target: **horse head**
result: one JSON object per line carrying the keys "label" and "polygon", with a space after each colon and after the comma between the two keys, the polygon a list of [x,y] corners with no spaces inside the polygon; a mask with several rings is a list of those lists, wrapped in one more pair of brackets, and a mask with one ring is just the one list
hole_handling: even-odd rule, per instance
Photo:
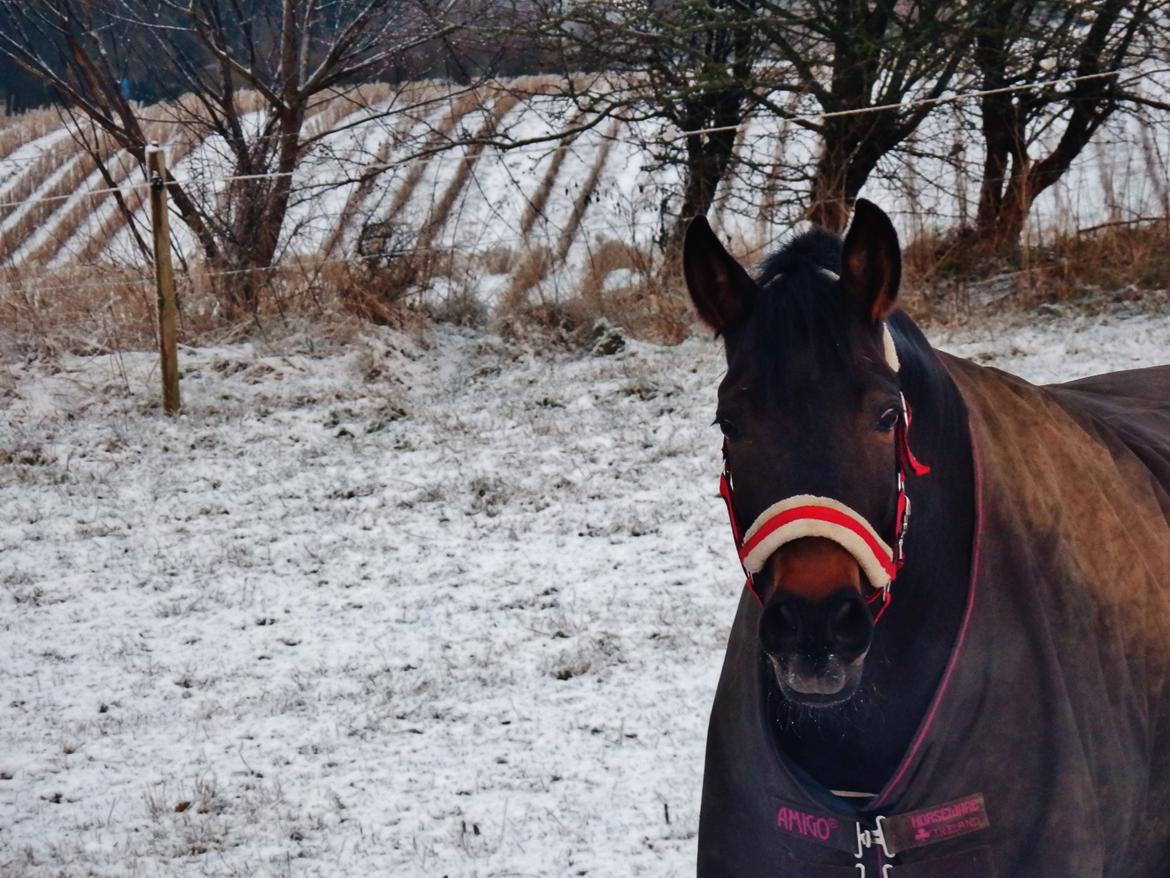
{"label": "horse head", "polygon": [[719,388],[715,420],[724,436],[725,494],[749,583],[760,602],[759,645],[785,698],[799,705],[822,706],[844,702],[856,692],[879,615],[900,561],[900,543],[907,516],[902,467],[911,456],[905,439],[909,416],[899,382],[897,355],[885,321],[896,302],[901,272],[899,242],[889,218],[873,204],[860,199],[845,239],[817,230],[798,237],[767,261],[757,281],[728,253],[701,216],[691,223],[684,244],[684,276],[699,317],[724,340],[727,370]]}

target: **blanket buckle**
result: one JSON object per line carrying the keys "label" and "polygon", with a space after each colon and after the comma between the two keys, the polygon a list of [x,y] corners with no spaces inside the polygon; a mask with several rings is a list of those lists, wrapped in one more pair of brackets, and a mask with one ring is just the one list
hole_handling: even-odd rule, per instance
{"label": "blanket buckle", "polygon": [[[867,873],[864,860],[866,850],[875,846],[879,847],[887,860],[894,856],[887,844],[884,829],[885,816],[879,815],[874,818],[874,829],[863,829],[860,822],[856,822],[857,841],[856,860],[855,867],[859,873],[859,878],[866,878]],[[890,862],[884,862],[881,867],[880,878],[890,878],[893,866]]]}

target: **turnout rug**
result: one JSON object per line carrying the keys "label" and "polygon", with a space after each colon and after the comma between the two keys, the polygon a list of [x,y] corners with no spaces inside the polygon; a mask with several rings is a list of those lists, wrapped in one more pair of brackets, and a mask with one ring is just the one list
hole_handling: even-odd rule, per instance
{"label": "turnout rug", "polygon": [[868,798],[843,799],[804,779],[766,731],[763,662],[743,660],[753,652],[760,605],[744,590],[724,668],[754,667],[754,673],[722,674],[708,739],[707,795],[722,805],[703,828],[705,844],[737,876],[1006,876],[1125,876],[1170,876],[1170,366],[1107,375],[1041,388],[1004,373],[938,354],[967,405],[975,464],[976,504],[972,568],[965,615],[935,699],[900,767],[883,790]]}

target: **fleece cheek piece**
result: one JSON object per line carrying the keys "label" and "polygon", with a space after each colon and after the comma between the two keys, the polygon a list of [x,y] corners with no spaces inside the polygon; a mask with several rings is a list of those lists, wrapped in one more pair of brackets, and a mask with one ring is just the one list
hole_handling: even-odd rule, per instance
{"label": "fleece cheek piece", "polygon": [[749,575],[758,573],[772,554],[784,544],[806,537],[820,537],[834,541],[847,551],[856,561],[873,588],[881,590],[888,588],[897,572],[893,550],[879,536],[866,519],[846,505],[834,499],[809,495],[797,495],[777,502],[763,511],[746,531],[739,552],[741,562]]}
{"label": "fleece cheek piece", "polygon": [[884,320],[881,325],[882,335],[883,356],[887,364],[894,373],[900,372],[900,362],[892,334],[887,324]]}

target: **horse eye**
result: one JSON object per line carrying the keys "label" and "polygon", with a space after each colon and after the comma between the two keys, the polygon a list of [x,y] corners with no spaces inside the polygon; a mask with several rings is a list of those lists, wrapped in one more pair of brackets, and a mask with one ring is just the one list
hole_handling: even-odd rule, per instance
{"label": "horse eye", "polygon": [[901,415],[900,409],[894,407],[890,407],[883,412],[878,421],[878,427],[879,431],[887,433],[893,431],[896,426]]}
{"label": "horse eye", "polygon": [[734,441],[742,437],[742,432],[738,425],[733,421],[725,417],[717,416],[713,423],[720,427],[726,439]]}

